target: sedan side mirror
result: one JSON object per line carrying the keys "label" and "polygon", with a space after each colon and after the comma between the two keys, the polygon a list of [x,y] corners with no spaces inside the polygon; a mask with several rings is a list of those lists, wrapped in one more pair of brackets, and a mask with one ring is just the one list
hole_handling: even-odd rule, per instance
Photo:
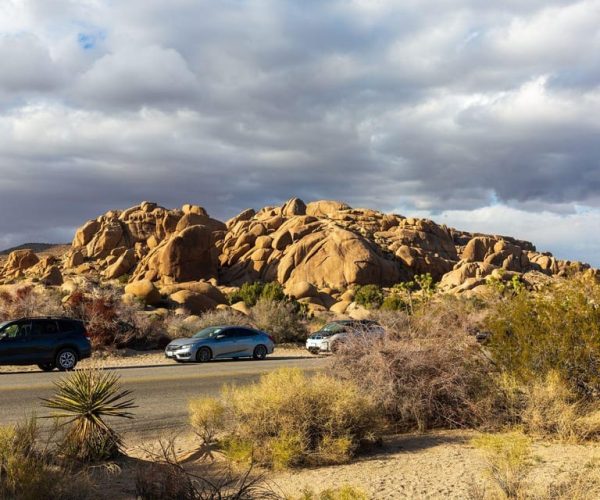
{"label": "sedan side mirror", "polygon": [[225,338],[226,338],[226,336],[222,334],[218,335],[216,337],[217,340],[221,340]]}

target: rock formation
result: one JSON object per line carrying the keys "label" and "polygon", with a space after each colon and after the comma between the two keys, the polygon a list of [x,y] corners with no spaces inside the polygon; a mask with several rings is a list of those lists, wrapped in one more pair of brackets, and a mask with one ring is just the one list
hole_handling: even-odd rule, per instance
{"label": "rock formation", "polygon": [[181,209],[169,210],[149,201],[122,211],[114,210],[86,223],[77,230],[70,251],[60,259],[46,257],[40,260],[31,250],[18,250],[10,254],[0,272],[0,282],[9,283],[22,278],[35,278],[49,286],[61,285],[65,276],[90,275],[102,280],[117,280],[130,283],[125,290],[127,295],[152,305],[167,300],[179,307],[199,313],[226,303],[226,299],[217,286],[238,286],[246,282],[277,281],[283,285],[287,293],[316,310],[326,309],[358,316],[364,313],[355,307],[351,290],[353,286],[374,283],[384,287],[409,280],[418,274],[430,273],[442,290],[457,293],[472,290],[485,283],[488,275],[504,280],[518,274],[525,283],[539,283],[553,276],[591,269],[586,264],[559,260],[548,253],[539,253],[531,243],[504,236],[466,233],[426,219],[409,218],[368,209],[355,209],[340,201],[323,200],[307,203],[294,197],[281,206],[247,209],[224,223],[210,217],[202,206],[185,204]]}

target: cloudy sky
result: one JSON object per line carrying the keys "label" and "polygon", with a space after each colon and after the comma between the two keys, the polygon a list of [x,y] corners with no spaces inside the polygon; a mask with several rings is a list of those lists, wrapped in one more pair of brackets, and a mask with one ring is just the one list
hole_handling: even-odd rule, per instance
{"label": "cloudy sky", "polygon": [[0,0],[0,247],[31,241],[68,241],[79,223],[111,208],[124,208],[146,199],[171,207],[190,202],[204,205],[212,215],[225,219],[245,208],[278,203],[290,197],[343,199],[352,205],[423,216],[464,229],[513,235],[527,239],[563,258],[582,259],[600,267],[600,0],[580,1],[538,0],[295,0]]}

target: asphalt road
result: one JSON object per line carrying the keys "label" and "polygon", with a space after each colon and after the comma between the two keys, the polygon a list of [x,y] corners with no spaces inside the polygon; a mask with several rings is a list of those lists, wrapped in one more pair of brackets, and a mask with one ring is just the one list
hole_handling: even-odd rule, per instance
{"label": "asphalt road", "polygon": [[[243,384],[257,380],[260,374],[283,367],[297,367],[309,371],[323,369],[328,359],[318,358],[285,357],[274,355],[263,361],[245,360],[219,360],[204,364],[178,364],[168,361],[163,365],[153,366],[119,368],[114,370],[120,375],[123,388],[132,390],[137,407],[134,411],[136,418],[132,420],[118,419],[113,421],[114,426],[124,434],[125,438],[148,439],[156,437],[162,433],[184,429],[187,423],[187,403],[191,398],[218,394],[224,384]],[[49,409],[42,408],[40,398],[46,398],[52,395],[54,390],[53,383],[65,375],[61,373],[28,372],[2,373],[0,368],[0,424],[8,424],[20,421],[34,413],[39,417],[51,414]],[[42,423],[51,421],[39,419]]]}

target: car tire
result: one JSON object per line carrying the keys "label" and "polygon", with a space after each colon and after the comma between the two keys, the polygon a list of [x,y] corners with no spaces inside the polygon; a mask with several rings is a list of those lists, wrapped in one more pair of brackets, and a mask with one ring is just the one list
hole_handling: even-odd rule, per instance
{"label": "car tire", "polygon": [[72,349],[62,349],[57,353],[56,357],[55,366],[61,371],[70,371],[74,369],[78,361],[77,357],[77,353]]}
{"label": "car tire", "polygon": [[265,346],[261,344],[255,347],[253,353],[253,358],[257,360],[264,360],[266,357],[268,352],[266,346]]}
{"label": "car tire", "polygon": [[196,361],[200,363],[209,362],[212,358],[212,353],[210,349],[206,347],[202,347],[197,351],[196,356]]}
{"label": "car tire", "polygon": [[55,366],[53,363],[40,363],[42,364],[38,364],[38,366],[42,371],[46,372],[50,372],[54,370]]}

